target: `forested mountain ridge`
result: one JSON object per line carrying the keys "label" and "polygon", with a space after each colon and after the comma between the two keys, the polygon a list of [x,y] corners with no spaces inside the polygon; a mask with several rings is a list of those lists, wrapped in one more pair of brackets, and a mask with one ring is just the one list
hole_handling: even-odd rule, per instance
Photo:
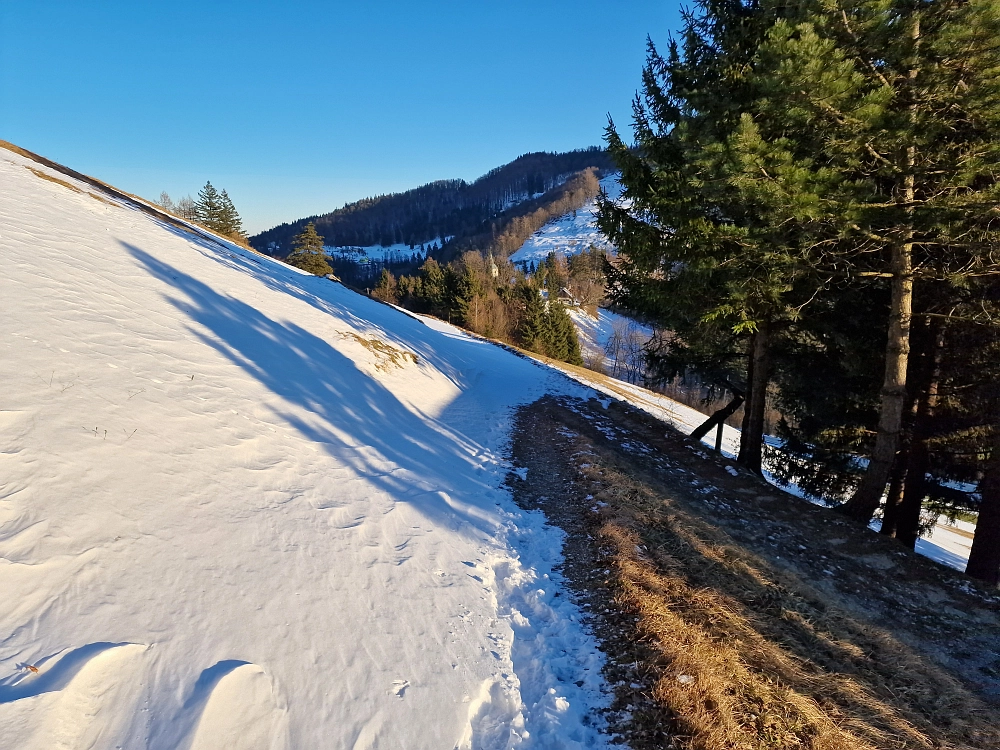
{"label": "forested mountain ridge", "polygon": [[[464,240],[473,236],[493,233],[497,230],[489,222],[511,208],[560,186],[574,175],[590,167],[600,170],[613,170],[613,164],[605,151],[597,146],[563,153],[538,152],[525,154],[469,183],[459,179],[437,181],[403,192],[362,199],[329,213],[282,224],[250,238],[253,248],[279,257],[290,252],[292,239],[311,221],[328,246],[362,246],[403,244],[418,245],[444,237],[453,237],[457,246],[465,246]],[[447,246],[442,254],[449,255]]]}

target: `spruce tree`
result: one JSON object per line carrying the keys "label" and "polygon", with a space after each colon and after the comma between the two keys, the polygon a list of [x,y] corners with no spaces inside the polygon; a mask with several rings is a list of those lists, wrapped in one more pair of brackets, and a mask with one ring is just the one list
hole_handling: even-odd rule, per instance
{"label": "spruce tree", "polygon": [[598,225],[621,255],[608,274],[611,299],[638,312],[674,335],[650,359],[677,363],[661,370],[661,375],[692,370],[710,382],[726,387],[734,380],[747,397],[739,460],[745,467],[760,473],[766,397],[771,376],[771,351],[775,342],[815,295],[820,282],[801,261],[800,238],[773,217],[789,199],[777,191],[749,190],[744,176],[761,158],[757,142],[745,132],[748,123],[740,109],[757,97],[754,79],[746,74],[766,30],[769,14],[755,3],[707,1],[701,7],[701,15],[687,16],[681,44],[672,43],[667,57],[662,57],[650,42],[641,98],[636,100],[634,125],[635,148],[624,142],[612,123],[607,130],[608,149],[620,168],[624,203],[600,198]]}
{"label": "spruce tree", "polygon": [[224,188],[219,197],[218,226],[213,228],[220,233],[237,241],[244,242],[246,238],[243,231],[241,219],[232,201]]}
{"label": "spruce tree", "polygon": [[318,234],[313,223],[309,222],[303,231],[294,238],[293,243],[294,251],[285,258],[286,263],[318,276],[325,276],[334,272],[327,259],[324,250],[323,239]]}
{"label": "spruce tree", "polygon": [[530,281],[525,281],[520,286],[518,291],[523,308],[522,320],[517,332],[520,343],[525,349],[542,353],[544,349],[547,328],[546,319],[545,301],[541,297],[539,289]]}
{"label": "spruce tree", "polygon": [[196,220],[205,227],[214,231],[222,231],[222,217],[223,205],[221,196],[210,181],[198,192],[198,198],[194,205]]}

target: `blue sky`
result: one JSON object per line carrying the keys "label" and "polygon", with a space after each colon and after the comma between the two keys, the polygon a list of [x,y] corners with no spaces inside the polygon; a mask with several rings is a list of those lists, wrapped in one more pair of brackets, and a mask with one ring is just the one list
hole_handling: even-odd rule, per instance
{"label": "blue sky", "polygon": [[207,179],[228,191],[252,233],[285,221],[328,211],[364,196],[407,189],[435,179],[473,178],[526,152],[564,150],[599,144],[608,112],[619,126],[629,126],[631,100],[639,84],[646,35],[663,46],[679,18],[677,0],[551,0],[488,2],[255,2],[175,0],[171,2],[4,0],[0,3],[0,137],[144,197],[194,195]]}

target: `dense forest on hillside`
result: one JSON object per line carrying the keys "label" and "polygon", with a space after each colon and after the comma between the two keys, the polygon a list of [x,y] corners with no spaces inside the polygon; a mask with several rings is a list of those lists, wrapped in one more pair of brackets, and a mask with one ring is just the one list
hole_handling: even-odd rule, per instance
{"label": "dense forest on hillside", "polygon": [[455,249],[444,246],[443,255],[458,255],[458,247],[467,248],[472,236],[492,238],[503,233],[506,228],[502,215],[516,206],[523,211],[523,202],[538,198],[561,185],[572,176],[588,168],[608,170],[614,166],[604,149],[595,147],[563,153],[538,152],[522,155],[510,163],[492,170],[471,183],[460,180],[441,180],[404,192],[363,199],[327,214],[306,218],[276,226],[249,239],[257,250],[281,257],[291,251],[291,241],[311,221],[328,246],[362,246],[404,244],[419,245],[444,237],[454,237]]}
{"label": "dense forest on hillside", "polygon": [[497,260],[478,251],[467,251],[455,260],[443,265],[429,257],[415,275],[395,277],[387,268],[382,270],[380,279],[370,294],[375,298],[419,312],[434,315],[481,335],[577,365],[583,364],[577,332],[563,302],[576,288],[587,287],[594,275],[594,267],[600,268],[606,262],[603,253],[595,250],[576,257],[572,265],[564,257],[551,254],[530,276],[507,260]]}

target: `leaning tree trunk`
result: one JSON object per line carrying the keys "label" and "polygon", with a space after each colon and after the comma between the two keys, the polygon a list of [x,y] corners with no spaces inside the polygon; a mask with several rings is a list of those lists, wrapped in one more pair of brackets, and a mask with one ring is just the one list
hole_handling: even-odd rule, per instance
{"label": "leaning tree trunk", "polygon": [[705,421],[691,433],[689,437],[693,440],[699,441],[714,428],[722,424],[727,419],[735,413],[744,402],[744,394],[740,393],[735,393],[733,399],[724,407],[716,411]]}
{"label": "leaning tree trunk", "polygon": [[993,585],[1000,583],[1000,428],[995,428],[992,453],[983,478],[979,485],[980,505],[978,518],[970,556],[966,570],[967,574]]}
{"label": "leaning tree trunk", "polygon": [[769,381],[770,359],[770,322],[764,319],[758,325],[752,340],[752,346],[748,372],[747,398],[740,443],[740,449],[737,463],[758,474],[762,474],[762,451],[767,390]]}

